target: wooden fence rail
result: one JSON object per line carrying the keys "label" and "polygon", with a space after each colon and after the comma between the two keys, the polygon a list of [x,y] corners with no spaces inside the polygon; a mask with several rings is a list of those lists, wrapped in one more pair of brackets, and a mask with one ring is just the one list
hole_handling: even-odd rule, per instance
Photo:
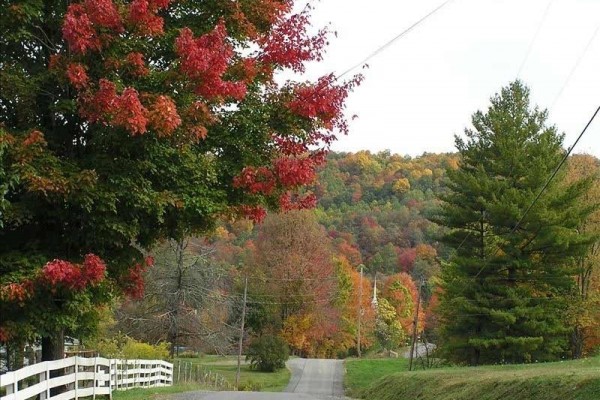
{"label": "wooden fence rail", "polygon": [[[108,359],[99,357],[93,358],[71,357],[64,359],[39,363],[0,375],[0,400],[24,400],[36,396],[41,400],[67,400],[88,397],[95,399],[97,395],[108,395],[112,400],[112,390],[124,390],[136,387],[146,387],[169,386],[173,385],[173,364],[160,360],[128,360]],[[60,394],[50,396],[53,388],[61,388]]]}

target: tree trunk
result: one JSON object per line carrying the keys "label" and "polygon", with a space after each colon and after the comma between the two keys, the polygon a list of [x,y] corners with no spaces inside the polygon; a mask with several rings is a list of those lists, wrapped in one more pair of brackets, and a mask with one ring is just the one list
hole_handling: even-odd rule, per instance
{"label": "tree trunk", "polygon": [[20,369],[24,367],[24,361],[25,353],[24,349],[25,343],[22,341],[16,341],[15,343],[14,354],[14,370],[16,370]]}
{"label": "tree trunk", "polygon": [[64,331],[65,330],[61,329],[54,332],[53,336],[46,336],[42,337],[42,361],[49,361],[56,360],[64,358]]}
{"label": "tree trunk", "polygon": [[583,355],[584,340],[585,340],[584,334],[583,330],[581,326],[575,326],[573,330],[571,339],[572,359],[580,359]]}
{"label": "tree trunk", "polygon": [[[49,361],[63,359],[64,357],[64,329],[59,329],[51,336],[46,336],[42,337],[42,361]],[[50,396],[55,396],[66,391],[66,387],[61,386],[50,389]],[[62,369],[50,371],[50,378],[53,378],[64,375],[64,370]]]}

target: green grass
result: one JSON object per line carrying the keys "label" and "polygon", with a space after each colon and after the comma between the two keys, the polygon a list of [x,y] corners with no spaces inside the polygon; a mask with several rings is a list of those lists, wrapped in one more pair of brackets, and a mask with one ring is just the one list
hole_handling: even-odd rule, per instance
{"label": "green grass", "polygon": [[400,363],[400,360],[349,360],[346,364],[346,383],[352,395],[371,400],[412,399],[457,400],[497,400],[501,399],[524,400],[600,400],[600,357],[583,360],[536,364],[475,367],[454,367],[388,374],[394,362]]}
{"label": "green grass", "polygon": [[[289,370],[285,369],[272,373],[267,373],[251,370],[242,358],[240,378],[240,386],[253,386],[253,390],[268,391],[272,392],[281,391],[287,386],[291,375]],[[186,383],[182,383],[167,387],[143,389],[133,389],[125,391],[113,391],[113,396],[114,400],[158,400],[167,398],[165,395],[177,393],[207,389],[207,387],[202,385]],[[176,360],[176,362],[191,363],[195,365],[199,365],[204,369],[210,370],[213,373],[217,373],[224,377],[231,385],[234,385],[237,368],[237,358],[233,356],[223,356],[205,355],[205,356],[194,358],[183,358]],[[174,368],[177,369],[177,363]]]}
{"label": "green grass", "polygon": [[[291,375],[289,370],[285,368],[281,370],[271,373],[262,372],[250,369],[248,363],[242,358],[240,377],[240,386],[246,386],[251,385],[262,391],[274,392],[281,391],[287,386]],[[180,360],[183,362],[191,362],[202,366],[223,376],[229,383],[234,384],[237,370],[237,357],[233,356],[222,356],[206,355],[198,358],[184,358]]]}
{"label": "green grass", "polygon": [[378,359],[346,359],[345,364],[346,374],[345,378],[346,392],[347,395],[353,395],[366,388],[374,381],[385,376],[401,371],[408,371],[408,360],[403,358],[380,358]]}

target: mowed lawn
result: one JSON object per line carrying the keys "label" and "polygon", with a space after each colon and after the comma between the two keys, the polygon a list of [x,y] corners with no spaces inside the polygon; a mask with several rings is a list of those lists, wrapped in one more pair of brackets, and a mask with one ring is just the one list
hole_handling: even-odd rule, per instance
{"label": "mowed lawn", "polygon": [[346,365],[346,375],[345,382],[349,395],[370,400],[413,399],[457,400],[498,400],[502,399],[523,400],[600,400],[600,357],[579,360],[549,363],[476,367],[453,367],[407,372],[406,360],[347,360]]}
{"label": "mowed lawn", "polygon": [[[240,386],[247,390],[276,392],[281,391],[287,386],[291,375],[289,369],[283,369],[273,373],[265,373],[250,369],[248,364],[242,359],[240,375]],[[213,373],[217,373],[226,379],[231,385],[235,385],[235,380],[237,368],[237,358],[234,356],[223,356],[205,355],[205,356],[193,358],[183,358],[175,360],[175,369],[177,369],[178,362],[191,364],[198,366],[203,370],[209,370]],[[154,388],[144,389],[134,389],[126,391],[113,391],[113,396],[114,400],[144,400],[148,399],[153,400],[166,399],[168,394],[179,393],[189,391],[213,389],[204,385],[189,383],[176,384],[171,387]]]}

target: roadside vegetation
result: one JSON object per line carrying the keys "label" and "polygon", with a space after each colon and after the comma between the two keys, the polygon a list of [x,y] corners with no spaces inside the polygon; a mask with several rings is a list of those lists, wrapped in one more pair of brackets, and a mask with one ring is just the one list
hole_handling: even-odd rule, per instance
{"label": "roadside vegetation", "polygon": [[383,400],[405,398],[447,400],[497,400],[501,399],[524,400],[538,399],[551,400],[594,400],[600,398],[600,357],[579,360],[534,364],[504,365],[477,367],[448,367],[408,372],[406,360],[388,359],[347,360],[345,382],[347,395],[358,398],[373,400]]}
{"label": "roadside vegetation", "polygon": [[[288,384],[290,377],[290,371],[286,368],[278,369],[274,372],[263,372],[257,369],[250,368],[250,362],[246,362],[243,357],[240,372],[240,390],[248,390],[273,392],[282,391]],[[198,365],[223,376],[228,382],[234,385],[237,368],[237,356],[230,356],[205,355],[200,357],[180,359],[183,362],[190,362],[193,364]]]}
{"label": "roadside vegetation", "polygon": [[[274,392],[282,391],[288,384],[290,377],[290,372],[287,368],[279,369],[274,372],[263,372],[250,367],[250,363],[242,359],[240,374],[240,390],[244,390]],[[198,357],[193,357],[179,358],[175,360],[175,368],[179,363],[186,364],[184,363],[192,364],[194,368],[199,367],[202,371],[206,371],[210,370],[212,374],[218,374],[223,378],[233,387],[235,383],[236,372],[237,368],[237,356],[202,355]],[[215,390],[214,386],[197,383],[181,382],[169,387],[142,389],[137,388],[125,391],[117,391],[113,392],[113,396],[114,400],[134,400],[157,399],[163,398],[163,395],[201,390]]]}

